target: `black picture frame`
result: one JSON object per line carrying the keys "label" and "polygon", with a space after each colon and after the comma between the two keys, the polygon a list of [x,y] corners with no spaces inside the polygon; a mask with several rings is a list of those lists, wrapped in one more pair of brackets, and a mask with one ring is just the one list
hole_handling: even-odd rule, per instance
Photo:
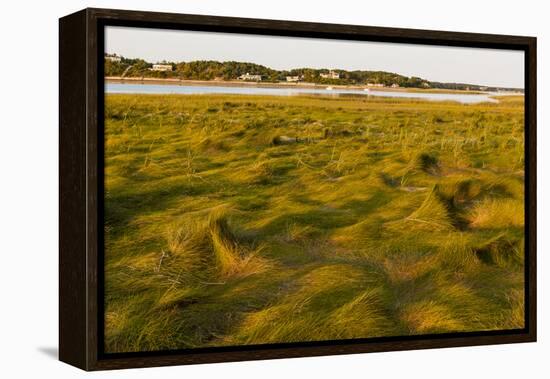
{"label": "black picture frame", "polygon": [[[59,356],[60,360],[85,370],[97,370],[312,356],[511,343],[536,342],[536,85],[536,38],[532,37],[467,33],[284,21],[88,8],[59,19],[59,171]],[[104,29],[106,25],[186,30],[318,38],[520,50],[525,52],[525,260],[525,328],[520,330],[441,334],[308,343],[211,348],[163,352],[103,353],[103,136],[103,77]]]}

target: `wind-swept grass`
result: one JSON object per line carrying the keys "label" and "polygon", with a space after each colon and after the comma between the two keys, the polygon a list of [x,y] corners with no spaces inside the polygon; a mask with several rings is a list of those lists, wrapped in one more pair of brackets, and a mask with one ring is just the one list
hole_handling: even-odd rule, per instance
{"label": "wind-swept grass", "polygon": [[519,199],[486,199],[477,204],[472,210],[470,218],[471,225],[481,228],[503,228],[516,226],[521,228],[524,224],[524,213],[523,202]]}
{"label": "wind-swept grass", "polygon": [[[419,207],[401,221],[409,224],[405,226],[401,222],[401,227],[405,227],[410,230],[412,229],[421,228],[440,231],[444,230],[448,230],[452,228],[452,224],[446,207],[436,195],[433,189],[432,191],[428,193],[426,197]],[[392,223],[393,226],[398,226],[399,224]]]}
{"label": "wind-swept grass", "polygon": [[[230,228],[226,209],[222,206],[218,206],[209,211],[208,216],[201,219],[186,220],[183,224],[169,228],[167,232],[167,242],[168,254],[163,253],[162,260],[171,267],[199,278],[204,277],[218,279],[223,279],[233,277],[242,277],[262,272],[267,266],[266,260],[258,257],[259,248],[252,248],[240,243]],[[159,272],[163,262],[159,261]]]}
{"label": "wind-swept grass", "polygon": [[498,103],[472,105],[377,98],[278,97],[226,95],[190,96],[106,95],[105,187],[105,265],[106,352],[118,352],[219,346],[521,328],[524,324],[523,272],[524,246],[523,98],[509,97]]}

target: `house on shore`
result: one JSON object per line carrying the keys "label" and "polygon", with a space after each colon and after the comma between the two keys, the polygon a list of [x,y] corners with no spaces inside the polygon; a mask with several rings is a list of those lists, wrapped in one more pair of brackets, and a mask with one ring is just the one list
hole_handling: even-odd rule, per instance
{"label": "house on shore", "polygon": [[340,79],[340,74],[332,70],[331,70],[327,73],[320,73],[321,78],[330,79]]}
{"label": "house on shore", "polygon": [[116,55],[117,54],[111,54],[113,55],[106,54],[104,59],[113,62],[121,62],[121,57]]}
{"label": "house on shore", "polygon": [[401,86],[399,84],[395,83],[394,82],[391,86],[391,88],[398,88]]}
{"label": "house on shore", "polygon": [[303,76],[286,76],[286,81],[289,82],[300,82],[298,81],[303,80]]}
{"label": "house on shore", "polygon": [[247,73],[245,74],[241,75],[237,78],[240,80],[247,81],[260,81],[262,80],[262,76],[261,75],[257,75]]}
{"label": "house on shore", "polygon": [[153,71],[173,71],[173,68],[171,64],[153,64],[152,68],[150,69]]}

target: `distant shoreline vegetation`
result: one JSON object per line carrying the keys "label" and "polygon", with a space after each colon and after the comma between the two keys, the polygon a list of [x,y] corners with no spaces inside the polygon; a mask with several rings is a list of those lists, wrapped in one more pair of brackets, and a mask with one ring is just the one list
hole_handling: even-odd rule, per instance
{"label": "distant shoreline vegetation", "polygon": [[194,80],[209,81],[236,81],[278,83],[282,82],[291,83],[310,83],[330,85],[363,85],[379,87],[437,89],[476,91],[506,91],[525,92],[519,88],[493,87],[462,83],[453,83],[433,82],[417,77],[409,77],[394,73],[382,71],[327,69],[299,68],[288,70],[276,70],[256,63],[229,61],[225,62],[211,61],[169,62],[151,63],[141,59],[130,59],[114,54],[105,54],[105,64],[104,68],[106,77],[146,78]]}

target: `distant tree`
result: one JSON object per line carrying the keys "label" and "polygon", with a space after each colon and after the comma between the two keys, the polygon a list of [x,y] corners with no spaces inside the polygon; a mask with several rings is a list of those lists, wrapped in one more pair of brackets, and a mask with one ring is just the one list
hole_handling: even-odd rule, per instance
{"label": "distant tree", "polygon": [[121,61],[121,62],[112,61],[108,59],[105,59],[104,66],[105,77],[106,76],[121,76],[128,66],[128,64]]}

